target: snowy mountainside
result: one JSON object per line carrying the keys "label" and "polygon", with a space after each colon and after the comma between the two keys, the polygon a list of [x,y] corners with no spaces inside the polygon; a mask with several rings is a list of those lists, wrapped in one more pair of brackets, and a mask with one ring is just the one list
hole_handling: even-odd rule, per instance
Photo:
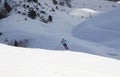
{"label": "snowy mountainside", "polygon": [[[100,45],[90,41],[87,41],[83,39],[79,39],[73,36],[72,33],[72,29],[77,25],[87,19],[92,18],[92,16],[96,14],[102,12],[100,11],[95,11],[88,7],[86,8],[79,8],[73,7],[71,8],[66,5],[65,6],[57,4],[54,4],[52,0],[39,0],[37,1],[41,3],[40,4],[35,2],[28,2],[25,0],[11,0],[8,2],[13,9],[12,10],[8,15],[6,18],[0,19],[0,43],[2,43],[10,45],[16,45],[16,43],[21,47],[39,48],[43,49],[60,50],[64,50],[64,48],[60,42],[63,36],[69,41],[68,46],[69,47],[71,51],[84,52],[102,56],[111,57],[111,58],[120,59],[120,54],[116,52],[120,50],[118,50],[113,48]],[[49,15],[52,16],[52,20],[50,22],[51,17],[49,18]],[[62,0],[58,0],[60,1]]]}
{"label": "snowy mountainside", "polygon": [[[7,18],[4,19],[0,21],[1,26],[0,30],[3,34],[0,35],[0,42],[6,44],[10,45],[14,45],[15,40],[17,41],[19,45],[24,47],[39,48],[45,49],[60,50],[64,50],[64,48],[60,42],[62,36],[65,36],[66,39],[70,41],[69,42],[68,45],[71,51],[84,52],[88,53],[102,56],[109,57],[117,59],[120,59],[120,55],[118,51],[120,51],[109,47],[104,46],[88,41],[76,38],[77,37],[72,36],[72,34],[71,30],[75,27],[72,26],[77,23],[75,22],[71,23],[67,23],[69,26],[66,25],[66,23],[62,24],[57,25],[57,28],[55,23],[48,24],[50,25],[48,26],[47,24],[37,21],[35,21],[31,19],[27,20],[29,21],[24,21],[24,17],[18,14],[13,14],[13,17],[12,15]],[[64,15],[63,17],[65,17],[68,22],[70,21],[68,17]],[[60,22],[56,20],[57,23],[61,23]],[[9,20],[10,19],[12,20]],[[64,26],[61,26],[62,25]]]}
{"label": "snowy mountainside", "polygon": [[120,77],[120,72],[119,74],[120,68],[120,61],[118,60],[102,57],[88,54],[75,52],[63,51],[55,51],[39,49],[29,49],[24,48],[14,47],[9,46],[0,44],[0,77],[37,77],[82,77],[80,76],[85,77]]}
{"label": "snowy mountainside", "polygon": [[73,7],[82,8],[88,8],[92,10],[100,11],[104,11],[112,9],[116,7],[120,7],[120,4],[116,3],[118,2],[112,2],[104,0],[88,0],[90,1],[86,0],[72,0],[71,2]]}
{"label": "snowy mountainside", "polygon": [[[54,0],[17,0],[18,1],[14,0],[6,0],[8,1],[2,0],[1,5],[2,3],[4,8],[4,3],[6,2],[11,7],[13,12],[11,13],[17,13],[22,15],[25,16],[29,17],[33,19],[37,19],[45,23],[51,22],[53,18],[52,15],[53,17],[55,13],[56,15],[56,11],[65,11],[65,9],[69,9],[69,7],[65,5],[60,5],[59,3],[61,2],[58,0],[57,1],[55,0],[57,3],[54,3]],[[27,20],[27,18],[24,19]],[[49,19],[50,17],[50,21]]]}
{"label": "snowy mountainside", "polygon": [[[120,37],[120,25],[119,27],[120,21],[120,17],[119,19],[120,13],[120,8],[116,8],[116,9],[110,11],[97,16],[85,21],[85,22],[80,23],[80,24],[73,29],[73,35],[78,38],[81,39],[82,39],[95,42],[96,43],[107,46],[108,47],[114,48],[115,49],[120,50],[120,39],[119,41]],[[120,54],[120,52],[119,51],[115,52]]]}

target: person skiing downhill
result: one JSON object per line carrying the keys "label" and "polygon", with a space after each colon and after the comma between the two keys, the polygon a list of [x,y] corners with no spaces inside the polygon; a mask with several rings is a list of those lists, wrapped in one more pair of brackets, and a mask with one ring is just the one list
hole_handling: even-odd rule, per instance
{"label": "person skiing downhill", "polygon": [[61,41],[61,45],[62,43],[64,47],[66,50],[70,50],[69,49],[67,45],[67,43],[68,41],[64,39],[64,36]]}

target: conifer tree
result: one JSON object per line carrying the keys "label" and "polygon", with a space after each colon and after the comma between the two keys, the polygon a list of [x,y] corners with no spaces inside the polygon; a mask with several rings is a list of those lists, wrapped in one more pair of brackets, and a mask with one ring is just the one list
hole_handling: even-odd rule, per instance
{"label": "conifer tree", "polygon": [[9,12],[13,9],[11,7],[8,3],[7,0],[5,0],[4,4],[4,8]]}

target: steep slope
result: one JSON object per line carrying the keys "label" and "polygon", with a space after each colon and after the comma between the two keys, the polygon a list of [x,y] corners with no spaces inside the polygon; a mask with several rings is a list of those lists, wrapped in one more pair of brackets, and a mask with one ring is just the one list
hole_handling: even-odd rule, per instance
{"label": "steep slope", "polygon": [[1,51],[0,52],[0,77],[120,77],[120,72],[119,74],[120,68],[120,61],[118,60],[107,58],[102,57],[98,56],[85,54],[81,53],[74,52],[54,51],[37,49],[29,49],[12,47],[0,44],[0,50],[3,50]]}
{"label": "steep slope", "polygon": [[120,35],[119,37],[120,33],[120,25],[119,27],[120,21],[120,17],[119,19],[120,13],[119,14],[120,10],[118,7],[117,9],[115,9],[100,15],[86,21],[80,24],[75,28],[74,27],[73,34],[74,36],[79,38],[82,39],[98,43],[102,45],[106,45],[106,46],[120,50],[119,45],[120,47]]}

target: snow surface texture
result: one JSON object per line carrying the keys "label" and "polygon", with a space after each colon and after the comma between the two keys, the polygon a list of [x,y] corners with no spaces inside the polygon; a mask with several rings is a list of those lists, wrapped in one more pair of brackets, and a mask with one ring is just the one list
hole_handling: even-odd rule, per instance
{"label": "snow surface texture", "polygon": [[[65,37],[65,39],[69,41],[68,46],[69,47],[71,51],[83,52],[97,55],[114,58],[116,59],[120,59],[120,56],[119,49],[112,48],[102,44],[94,42],[90,40],[79,39],[72,35],[72,31],[76,25],[77,25],[87,19],[94,17],[93,15],[100,13],[102,13],[101,12],[100,8],[96,8],[99,9],[95,11],[95,10],[88,6],[80,9],[81,8],[74,7],[76,8],[69,8],[65,6],[61,7],[59,5],[59,9],[54,12],[48,12],[49,10],[47,9],[55,8],[55,7],[51,1],[52,0],[46,1],[48,0],[39,0],[45,9],[44,10],[44,11],[53,16],[53,21],[48,23],[47,24],[42,22],[37,19],[33,20],[26,16],[20,15],[22,14],[16,14],[13,9],[12,11],[8,17],[1,20],[0,21],[0,32],[4,33],[0,36],[0,41],[1,43],[13,45],[13,44],[15,40],[25,42],[25,47],[38,48],[56,50],[64,50],[64,48],[61,44],[60,42],[63,36]],[[119,7],[119,5],[117,3],[111,2],[111,4],[116,4],[117,7]],[[23,10],[23,8],[19,7],[18,7],[19,9],[17,10]],[[102,3],[106,2],[109,3],[108,1],[102,1]],[[49,6],[50,7],[46,6],[45,5],[46,2]],[[109,9],[113,9],[110,7],[106,8]],[[79,1],[75,0],[75,1],[80,3]],[[95,2],[95,4],[100,4],[96,2]],[[29,5],[32,7],[33,5],[34,4]],[[102,10],[102,11],[106,11],[106,9]],[[88,1],[85,2],[88,3]],[[27,20],[24,19],[27,18]],[[76,35],[79,36],[79,35],[80,34]],[[16,0],[18,1],[20,0]],[[92,3],[94,3],[93,1]]]}
{"label": "snow surface texture", "polygon": [[64,51],[59,51],[59,52],[47,50],[37,49],[28,49],[24,48],[12,47],[0,44],[0,77],[120,77],[120,61],[118,60],[113,59],[105,58],[98,56],[91,55],[83,53]]}
{"label": "snow surface texture", "polygon": [[[116,8],[118,9],[115,9],[111,11],[105,13],[95,17],[80,24],[76,27],[73,30],[73,35],[81,39],[82,39],[95,42],[105,46],[113,48],[119,50],[117,51],[116,52],[118,54],[120,54],[120,35],[119,37],[120,33],[120,25],[119,27],[120,22],[120,18],[117,16],[120,16],[120,8]],[[115,53],[115,51],[113,52]]]}

